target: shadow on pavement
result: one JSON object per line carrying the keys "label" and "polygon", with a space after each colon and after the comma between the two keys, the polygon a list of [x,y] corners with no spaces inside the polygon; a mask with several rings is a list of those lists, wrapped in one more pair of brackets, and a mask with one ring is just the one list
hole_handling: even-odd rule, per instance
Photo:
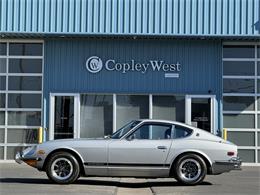
{"label": "shadow on pavement", "polygon": [[[156,181],[136,182],[137,183],[129,182],[112,181],[106,180],[95,180],[85,179],[81,179],[70,185],[88,185],[107,186],[123,187],[128,188],[139,188],[152,187],[169,186],[173,187],[174,186],[178,187],[179,186],[184,186],[184,185],[176,181]],[[0,178],[0,183],[13,183],[32,184],[45,184],[58,185],[56,184],[52,184],[50,180],[46,179],[30,178]],[[212,183],[208,182],[202,182],[202,183],[198,185],[212,185]]]}

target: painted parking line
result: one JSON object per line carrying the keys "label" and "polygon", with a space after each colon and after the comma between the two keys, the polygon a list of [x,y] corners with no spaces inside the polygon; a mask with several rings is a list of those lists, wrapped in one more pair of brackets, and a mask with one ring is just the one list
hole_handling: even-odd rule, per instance
{"label": "painted parking line", "polygon": [[[144,195],[151,195],[153,194],[150,188],[147,187],[143,188],[131,187],[133,188],[123,187],[119,187],[118,186],[116,195],[131,195],[135,194]],[[147,181],[146,179],[142,179],[128,178],[121,178],[120,181],[122,183],[126,183],[131,186],[131,182],[132,183],[134,187],[135,186],[139,184],[146,183]]]}

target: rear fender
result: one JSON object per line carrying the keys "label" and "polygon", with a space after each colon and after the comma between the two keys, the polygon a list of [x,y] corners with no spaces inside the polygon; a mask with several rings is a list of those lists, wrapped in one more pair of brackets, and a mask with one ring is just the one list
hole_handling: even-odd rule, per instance
{"label": "rear fender", "polygon": [[181,150],[172,157],[170,162],[171,168],[175,162],[176,159],[177,161],[177,158],[185,154],[191,153],[195,154],[199,154],[198,155],[203,157],[207,162],[205,162],[207,165],[208,169],[208,173],[211,173],[212,163],[211,159],[203,152],[199,150]]}

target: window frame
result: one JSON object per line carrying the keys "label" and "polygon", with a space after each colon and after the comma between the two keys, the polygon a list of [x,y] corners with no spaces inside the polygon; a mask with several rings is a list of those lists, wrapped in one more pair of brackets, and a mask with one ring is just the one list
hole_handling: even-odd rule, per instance
{"label": "window frame", "polygon": [[[8,160],[7,158],[8,148],[11,147],[15,147],[19,146],[26,147],[35,145],[36,144],[24,143],[7,143],[8,139],[7,135],[8,133],[8,129],[37,129],[42,126],[44,121],[43,116],[43,88],[44,62],[45,48],[45,44],[44,40],[36,39],[2,39],[1,38],[0,43],[6,43],[7,47],[6,49],[7,51],[5,55],[0,55],[0,59],[6,59],[6,72],[4,73],[0,73],[0,76],[5,76],[6,78],[6,89],[4,90],[0,90],[0,93],[2,93],[6,94],[5,98],[5,108],[1,108],[0,111],[4,111],[5,113],[5,124],[0,126],[1,129],[4,129],[5,134],[4,141],[3,143],[0,143],[0,147],[4,147],[4,156],[3,160]],[[40,76],[41,78],[41,89],[37,91],[30,91],[26,90],[22,91],[18,90],[8,91],[8,77],[11,76]],[[9,108],[8,105],[8,96],[7,94],[13,94],[11,93],[26,94],[40,94],[41,96],[41,107],[39,108]],[[41,116],[40,126],[17,125],[8,125],[8,112],[10,111],[18,111],[16,112],[23,111],[39,111]],[[42,62],[41,73],[10,73],[8,72],[9,66],[9,59],[41,59]],[[25,56],[27,55],[21,56],[10,56],[9,54],[10,52],[9,47],[10,43],[38,43],[42,45],[42,55],[40,56]]]}
{"label": "window frame", "polygon": [[[260,75],[258,75],[259,69],[260,68],[258,65],[260,61],[260,56],[257,55],[258,49],[259,51],[260,44],[259,42],[255,42],[251,41],[253,42],[223,42],[222,47],[222,66],[224,65],[223,61],[238,61],[242,62],[245,61],[249,61],[254,62],[255,70],[255,74],[251,76],[235,75],[224,75],[223,71],[222,73],[222,90],[223,88],[223,80],[226,79],[253,79],[254,81],[255,88],[254,93],[241,93],[237,92],[231,93],[222,93],[222,97],[229,96],[242,96],[253,97],[255,98],[254,105],[254,109],[251,111],[234,111],[228,110],[222,111],[222,120],[223,122],[223,117],[224,115],[233,114],[250,114],[254,115],[254,128],[225,128],[224,124],[223,126],[227,131],[227,140],[228,138],[228,132],[251,132],[255,134],[255,145],[253,146],[238,146],[239,151],[240,150],[252,150],[256,151],[254,153],[255,161],[250,163],[243,163],[251,165],[254,163],[260,163],[259,159],[258,152],[260,148],[257,144],[259,144],[257,138],[258,138],[258,134],[260,131],[260,125],[257,120],[259,118],[257,118],[260,113],[260,108],[259,108],[257,100],[260,95],[260,92],[257,91],[257,79],[260,79]],[[224,58],[223,51],[223,47],[227,45],[238,46],[246,46],[244,45],[254,46],[255,55],[251,58]]]}

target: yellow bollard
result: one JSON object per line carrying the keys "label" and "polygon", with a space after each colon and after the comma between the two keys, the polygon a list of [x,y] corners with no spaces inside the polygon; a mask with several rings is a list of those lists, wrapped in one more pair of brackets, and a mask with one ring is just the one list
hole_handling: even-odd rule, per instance
{"label": "yellow bollard", "polygon": [[43,129],[41,126],[38,130],[38,143],[42,143],[43,139]]}
{"label": "yellow bollard", "polygon": [[226,140],[227,140],[227,130],[225,129],[223,129],[223,139]]}

